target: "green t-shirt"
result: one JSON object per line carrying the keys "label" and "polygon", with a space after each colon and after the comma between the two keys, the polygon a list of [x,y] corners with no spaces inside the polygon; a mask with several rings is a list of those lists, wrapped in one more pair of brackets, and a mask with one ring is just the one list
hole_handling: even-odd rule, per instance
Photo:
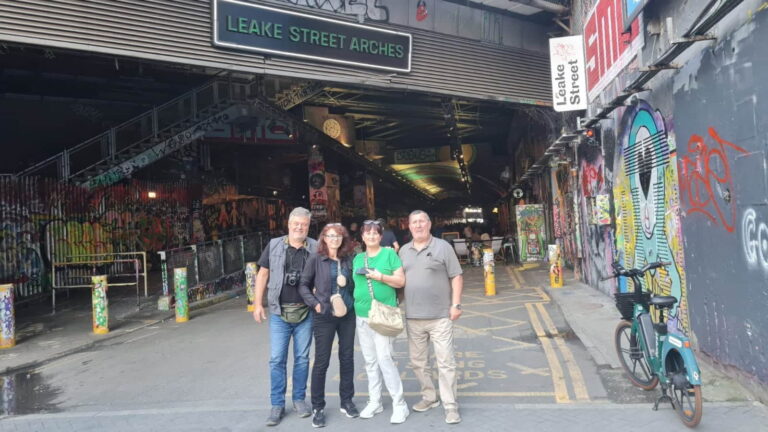
{"label": "green t-shirt", "polygon": [[[356,270],[365,266],[364,257],[365,251],[356,255],[353,261],[354,275],[354,305],[356,316],[367,318],[371,305],[371,299],[368,286],[367,279],[364,275],[357,274]],[[391,275],[402,265],[400,260],[394,249],[383,247],[376,256],[368,258],[368,267],[377,270],[385,275]],[[396,290],[385,283],[375,280],[371,280],[375,298],[382,303],[392,306],[397,306]]]}

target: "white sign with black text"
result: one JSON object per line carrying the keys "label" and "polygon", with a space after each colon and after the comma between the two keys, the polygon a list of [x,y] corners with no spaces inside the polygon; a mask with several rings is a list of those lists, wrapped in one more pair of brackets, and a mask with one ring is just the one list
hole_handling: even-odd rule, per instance
{"label": "white sign with black text", "polygon": [[586,74],[584,60],[583,37],[579,35],[559,38],[553,38],[549,40],[552,80],[553,106],[555,110],[559,112],[579,110],[583,110],[587,108]]}

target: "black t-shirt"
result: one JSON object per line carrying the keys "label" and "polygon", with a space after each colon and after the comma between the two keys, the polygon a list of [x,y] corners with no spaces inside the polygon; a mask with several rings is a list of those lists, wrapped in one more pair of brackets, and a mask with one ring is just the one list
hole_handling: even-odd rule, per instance
{"label": "black t-shirt", "polygon": [[381,247],[394,247],[394,243],[398,241],[393,231],[389,230],[384,230],[382,236],[380,243]]}
{"label": "black t-shirt", "polygon": [[[305,303],[298,291],[301,273],[309,255],[309,253],[306,248],[302,247],[298,249],[288,245],[284,267],[284,278],[280,298],[280,304],[297,303]],[[270,251],[269,243],[263,251],[258,263],[258,266],[269,269],[270,267],[269,259]],[[295,285],[292,286],[288,284],[290,277],[288,276],[290,272],[295,272]]]}

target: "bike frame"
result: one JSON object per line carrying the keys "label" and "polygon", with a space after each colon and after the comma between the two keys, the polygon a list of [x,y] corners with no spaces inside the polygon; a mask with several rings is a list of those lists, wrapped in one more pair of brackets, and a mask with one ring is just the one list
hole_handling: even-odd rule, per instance
{"label": "bike frame", "polygon": [[[656,355],[651,354],[646,336],[645,328],[641,324],[640,316],[647,314],[650,319],[650,311],[644,306],[640,304],[635,304],[632,323],[632,331],[638,338],[641,348],[647,357],[652,373],[657,375],[662,385],[666,387],[669,383],[667,371],[667,359],[675,353],[679,354],[683,362],[688,380],[691,385],[701,385],[701,379],[700,370],[690,345],[690,340],[685,335],[669,333],[665,335],[660,334],[652,327],[650,330],[655,337],[656,349]],[[634,285],[637,287],[642,285]]]}

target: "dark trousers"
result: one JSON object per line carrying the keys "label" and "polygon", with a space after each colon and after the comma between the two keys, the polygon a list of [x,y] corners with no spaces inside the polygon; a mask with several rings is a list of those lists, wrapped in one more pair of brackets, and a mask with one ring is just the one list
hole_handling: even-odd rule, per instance
{"label": "dark trousers", "polygon": [[339,393],[342,403],[351,401],[354,396],[354,344],[356,321],[356,317],[352,308],[349,308],[348,312],[344,317],[338,318],[326,315],[315,314],[313,324],[313,330],[315,345],[315,358],[312,370],[311,391],[312,408],[317,409],[325,408],[325,387],[327,371],[329,366],[334,337],[338,333],[339,345],[338,353],[340,368],[340,380]]}

